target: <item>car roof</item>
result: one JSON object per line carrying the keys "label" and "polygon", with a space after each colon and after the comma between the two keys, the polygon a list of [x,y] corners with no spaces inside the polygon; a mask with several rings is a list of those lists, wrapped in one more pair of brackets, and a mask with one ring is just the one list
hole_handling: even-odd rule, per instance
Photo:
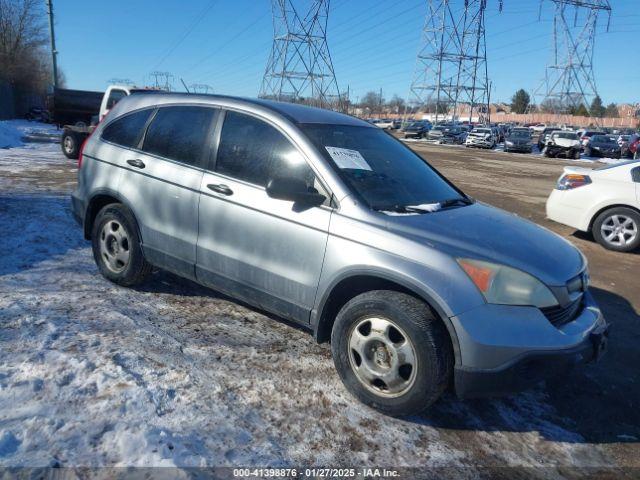
{"label": "car roof", "polygon": [[182,102],[193,103],[208,103],[213,106],[234,107],[251,111],[252,107],[261,107],[286,117],[292,122],[300,124],[307,123],[334,124],[358,126],[373,128],[370,123],[355,117],[334,111],[303,105],[272,100],[218,95],[175,93],[167,92],[157,93],[150,95],[143,94],[130,96],[139,98],[146,97],[148,106]]}

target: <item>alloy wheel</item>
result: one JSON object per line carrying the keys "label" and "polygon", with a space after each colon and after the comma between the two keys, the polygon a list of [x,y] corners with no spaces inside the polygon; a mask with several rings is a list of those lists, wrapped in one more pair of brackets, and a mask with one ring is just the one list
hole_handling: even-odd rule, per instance
{"label": "alloy wheel", "polygon": [[616,214],[608,217],[602,222],[601,229],[602,236],[607,243],[617,247],[622,247],[631,244],[636,238],[638,234],[638,226],[633,218],[620,214]]}
{"label": "alloy wheel", "polygon": [[130,257],[130,244],[128,232],[125,229],[118,221],[112,220],[108,220],[104,225],[101,231],[99,240],[100,250],[100,254],[104,262],[108,269],[115,273],[120,273],[127,267]]}
{"label": "alloy wheel", "polygon": [[389,319],[377,317],[372,317],[359,320],[350,331],[348,344],[350,365],[358,380],[369,390],[378,395],[389,398],[398,397],[410,389],[415,382],[418,358],[411,340],[401,328]]}
{"label": "alloy wheel", "polygon": [[63,141],[63,145],[66,153],[70,154],[73,150],[74,149],[73,140],[70,136],[65,136]]}

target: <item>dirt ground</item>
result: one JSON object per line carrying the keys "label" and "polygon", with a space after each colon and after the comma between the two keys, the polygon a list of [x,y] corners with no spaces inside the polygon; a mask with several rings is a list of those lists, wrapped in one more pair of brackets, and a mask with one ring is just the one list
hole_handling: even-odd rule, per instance
{"label": "dirt ground", "polygon": [[[640,282],[636,281],[640,256],[606,251],[588,237],[544,219],[544,202],[565,164],[535,156],[414,143],[410,145],[471,196],[532,220],[568,238],[588,256],[595,295],[613,328],[608,355],[598,364],[536,386],[531,391],[505,398],[461,402],[449,394],[421,417],[390,419],[361,405],[345,391],[333,369],[328,345],[316,345],[307,333],[190,282],[158,271],[141,289],[123,289],[101,279],[93,265],[89,246],[69,215],[67,196],[74,184],[76,167],[52,148],[34,149],[31,162],[11,167],[11,160],[0,161],[0,222],[5,226],[5,255],[0,270],[0,466],[197,465],[397,466],[454,470],[471,479],[484,472],[509,478],[541,477],[574,478],[607,470],[618,479],[640,474],[640,315]],[[48,222],[58,243],[39,227]],[[24,156],[20,149],[13,149],[3,158]],[[504,472],[505,466],[522,468],[516,472]]]}

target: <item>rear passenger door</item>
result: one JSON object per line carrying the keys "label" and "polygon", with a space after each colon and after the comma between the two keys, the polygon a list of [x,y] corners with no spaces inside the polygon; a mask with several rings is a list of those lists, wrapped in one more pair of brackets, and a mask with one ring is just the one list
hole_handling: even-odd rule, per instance
{"label": "rear passenger door", "polygon": [[208,144],[217,110],[203,105],[160,106],[149,120],[138,148],[125,152],[123,165],[126,170],[121,179],[119,190],[129,202],[140,227],[145,256],[152,263],[193,279],[198,231],[198,202],[205,158],[209,151]]}
{"label": "rear passenger door", "polygon": [[273,199],[267,195],[265,188],[271,178],[282,176],[295,176],[329,198],[329,194],[296,146],[278,129],[261,119],[242,113],[227,111],[222,125],[215,166],[202,177],[196,273],[199,280],[260,307],[298,321],[307,322],[314,302],[327,240],[331,209],[328,205],[299,209],[290,201]]}

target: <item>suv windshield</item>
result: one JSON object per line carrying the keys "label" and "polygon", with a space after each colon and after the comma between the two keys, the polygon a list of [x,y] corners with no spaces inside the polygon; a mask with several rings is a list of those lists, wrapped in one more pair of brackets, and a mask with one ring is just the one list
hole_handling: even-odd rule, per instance
{"label": "suv windshield", "polygon": [[368,127],[319,124],[307,124],[300,126],[320,153],[324,156],[352,189],[373,209],[401,211],[407,207],[439,203],[455,204],[459,199],[461,204],[468,203],[469,199],[439,174],[420,157],[407,147],[383,131]]}

